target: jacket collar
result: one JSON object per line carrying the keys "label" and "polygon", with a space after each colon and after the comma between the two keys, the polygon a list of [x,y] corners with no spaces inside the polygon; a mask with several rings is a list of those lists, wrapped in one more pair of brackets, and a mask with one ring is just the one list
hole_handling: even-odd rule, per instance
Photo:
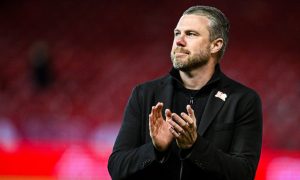
{"label": "jacket collar", "polygon": [[[204,86],[206,86],[214,84],[214,85],[210,94],[202,116],[201,121],[198,128],[198,133],[202,136],[203,136],[207,129],[213,121],[217,114],[220,110],[226,101],[226,98],[225,101],[215,95],[219,92],[226,94],[226,95],[228,99],[229,93],[229,92],[226,88],[228,84],[227,83],[226,77],[222,72],[219,66],[220,65],[216,65],[216,70],[213,76],[209,82]],[[172,69],[169,76],[167,76],[164,80],[160,82],[160,86],[155,91],[156,103],[159,102],[163,102],[164,104],[163,115],[164,117],[164,111],[166,108],[170,108],[172,107],[172,103],[174,88],[174,78],[171,74],[172,70],[174,74],[175,71]]]}

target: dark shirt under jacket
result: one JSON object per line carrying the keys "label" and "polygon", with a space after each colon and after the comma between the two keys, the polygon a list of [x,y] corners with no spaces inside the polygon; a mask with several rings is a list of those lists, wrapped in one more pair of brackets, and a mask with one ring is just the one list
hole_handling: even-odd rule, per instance
{"label": "dark shirt under jacket", "polygon": [[[210,81],[198,92],[191,91],[184,89],[177,76],[171,73],[161,78],[138,85],[133,90],[126,107],[121,127],[108,162],[108,170],[113,180],[125,179],[130,180],[158,180],[162,179],[175,180],[191,180],[196,179],[219,180],[250,180],[254,179],[260,155],[262,139],[262,121],[261,102],[257,93],[253,90],[229,78],[222,73],[217,65],[216,70]],[[198,137],[192,148],[188,150],[187,154],[178,149],[175,140],[168,151],[164,154],[162,159],[153,146],[149,131],[149,115],[151,111],[151,107],[155,105],[159,102],[164,102],[164,107],[163,111],[168,108],[177,113],[186,112],[186,107],[187,103],[185,98],[189,97],[190,93],[195,93],[193,108],[196,114],[197,122],[197,129]],[[226,95],[226,97],[220,95]]]}
{"label": "dark shirt under jacket", "polygon": [[216,84],[220,78],[220,71],[219,66],[217,66],[215,72],[212,77],[207,83],[207,84],[200,89],[198,90],[193,90],[185,88],[183,84],[182,80],[179,74],[179,71],[173,68],[170,72],[171,77],[173,78],[174,90],[173,100],[172,107],[172,111],[180,115],[181,112],[186,112],[187,114],[186,107],[189,103],[195,112],[195,114],[197,121],[197,128],[199,124],[206,104],[211,91],[216,85]]}

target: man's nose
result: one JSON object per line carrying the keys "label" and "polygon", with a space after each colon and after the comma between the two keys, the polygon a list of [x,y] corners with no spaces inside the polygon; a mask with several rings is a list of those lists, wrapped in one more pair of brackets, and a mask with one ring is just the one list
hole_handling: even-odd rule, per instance
{"label": "man's nose", "polygon": [[186,46],[186,42],[184,36],[182,35],[177,37],[176,38],[176,45],[179,46]]}

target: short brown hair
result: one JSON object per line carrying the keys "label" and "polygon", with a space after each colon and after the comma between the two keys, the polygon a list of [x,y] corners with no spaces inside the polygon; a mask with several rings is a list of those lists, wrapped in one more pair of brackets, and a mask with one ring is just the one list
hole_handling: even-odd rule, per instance
{"label": "short brown hair", "polygon": [[218,61],[222,58],[225,52],[228,42],[229,29],[230,25],[228,20],[224,14],[218,9],[214,7],[206,6],[193,6],[189,8],[182,14],[185,15],[191,15],[189,14],[199,15],[207,17],[210,21],[209,30],[208,28],[210,35],[210,41],[212,41],[218,38],[222,38],[223,40],[223,45],[221,49],[218,53]]}

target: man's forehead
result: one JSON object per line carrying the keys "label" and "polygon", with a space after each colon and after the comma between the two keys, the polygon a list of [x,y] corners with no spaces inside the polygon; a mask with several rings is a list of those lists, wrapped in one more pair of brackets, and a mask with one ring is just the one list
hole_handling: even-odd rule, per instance
{"label": "man's forehead", "polygon": [[175,30],[178,29],[188,29],[190,28],[201,29],[208,26],[210,22],[210,21],[206,16],[202,15],[197,15],[191,14],[189,15],[185,15],[181,16],[181,17],[178,22],[176,27]]}

